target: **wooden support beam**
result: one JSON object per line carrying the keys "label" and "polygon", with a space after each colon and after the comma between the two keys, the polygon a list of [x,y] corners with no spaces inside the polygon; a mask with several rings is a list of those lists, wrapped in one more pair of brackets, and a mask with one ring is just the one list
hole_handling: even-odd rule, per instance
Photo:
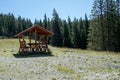
{"label": "wooden support beam", "polygon": [[[29,42],[31,45],[31,31],[29,34]],[[32,52],[32,49],[30,44],[30,52]]]}
{"label": "wooden support beam", "polygon": [[31,43],[31,33],[29,33],[29,43]]}
{"label": "wooden support beam", "polygon": [[37,43],[37,29],[35,27],[35,43]]}
{"label": "wooden support beam", "polygon": [[46,42],[48,45],[49,36],[50,35],[46,35],[47,39],[46,37]]}
{"label": "wooden support beam", "polygon": [[40,35],[40,39],[42,42],[43,35]]}

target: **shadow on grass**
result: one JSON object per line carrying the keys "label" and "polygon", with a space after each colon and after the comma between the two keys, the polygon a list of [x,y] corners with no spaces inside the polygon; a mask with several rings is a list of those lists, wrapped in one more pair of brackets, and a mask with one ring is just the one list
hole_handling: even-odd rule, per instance
{"label": "shadow on grass", "polygon": [[32,53],[26,53],[18,54],[20,53],[14,54],[13,53],[14,57],[19,58],[23,58],[36,57],[52,57],[53,55],[49,52],[36,52]]}

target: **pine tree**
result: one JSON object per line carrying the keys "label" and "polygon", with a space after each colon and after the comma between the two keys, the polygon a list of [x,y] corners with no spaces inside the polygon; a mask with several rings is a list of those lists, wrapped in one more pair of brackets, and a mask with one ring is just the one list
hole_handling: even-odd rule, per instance
{"label": "pine tree", "polygon": [[[51,22],[49,18],[48,17],[47,26],[47,30],[50,30],[51,32]],[[51,37],[49,37],[48,42],[49,45],[50,43]]]}
{"label": "pine tree", "polygon": [[73,40],[72,42],[73,36],[73,32],[72,23],[70,17],[68,15],[68,27],[70,40],[70,44],[71,46],[70,47],[74,46],[73,45]]}
{"label": "pine tree", "polygon": [[38,24],[42,27],[43,27],[43,23],[41,19],[40,19]]}
{"label": "pine tree", "polygon": [[47,30],[51,30],[51,22],[49,18],[48,17],[47,26]]}
{"label": "pine tree", "polygon": [[103,0],[95,0],[93,6],[93,8],[91,14],[91,21],[89,31],[89,38],[88,36],[89,42],[88,47],[91,49],[100,50],[104,50],[105,49],[104,46],[105,48],[104,43],[104,36],[103,21]]}
{"label": "pine tree", "polygon": [[18,18],[14,18],[16,17],[12,14],[11,13],[7,14],[2,14],[1,12],[0,17],[0,27],[1,25],[0,30],[0,36],[13,37],[14,37],[14,35],[18,33],[19,32],[20,32],[29,27],[33,25],[32,24],[31,20],[23,18],[20,17],[22,16],[18,16]]}
{"label": "pine tree", "polygon": [[45,13],[43,21],[43,26],[46,30],[48,26],[47,25],[47,17]]}
{"label": "pine tree", "polygon": [[117,14],[118,10],[117,12],[117,6],[115,0],[95,0],[94,5],[92,10],[91,23],[89,31],[89,45],[88,43],[89,48],[97,50],[102,50],[115,51],[119,51],[119,37],[118,35],[120,31],[118,25],[119,22]]}
{"label": "pine tree", "polygon": [[62,37],[60,28],[59,23],[60,18],[59,17],[55,9],[53,11],[52,26],[52,32],[55,34],[52,36],[51,43],[53,46],[58,46],[58,47],[62,46]]}
{"label": "pine tree", "polygon": [[88,40],[86,39],[88,39],[88,35],[89,23],[88,19],[86,14],[85,15],[84,29],[84,33],[83,31],[84,37],[84,43],[83,41],[84,45],[82,48],[85,49],[87,48],[87,44]]}
{"label": "pine tree", "polygon": [[34,25],[39,24],[40,24],[39,20],[35,19],[34,24]]}
{"label": "pine tree", "polygon": [[113,0],[107,0],[105,1],[106,5],[106,10],[104,20],[105,18],[104,24],[105,26],[106,24],[105,29],[107,35],[105,35],[106,39],[105,37],[105,44],[106,50],[113,51],[117,51],[119,47],[117,46],[119,46],[118,43],[119,43],[118,40],[118,35],[117,37],[118,33],[118,22],[117,24],[118,20],[117,11],[117,6],[115,1]]}
{"label": "pine tree", "polygon": [[87,38],[88,34],[89,22],[87,18],[87,15],[85,13],[85,20],[82,20],[82,18],[79,19],[79,23],[78,27],[80,40],[79,39],[80,44],[79,42],[80,46],[78,46],[82,49],[86,49],[87,47]]}
{"label": "pine tree", "polygon": [[68,27],[66,21],[64,19],[63,24],[63,28],[64,26],[63,31],[63,46],[66,47],[71,47],[71,43],[69,33]]}
{"label": "pine tree", "polygon": [[15,19],[14,15],[9,13],[8,16],[8,25],[6,23],[6,26],[8,26],[8,30],[7,36],[9,37],[14,35],[16,31],[15,24]]}
{"label": "pine tree", "polygon": [[116,0],[117,8],[117,31],[116,35],[117,33],[117,38],[118,44],[117,51],[120,51],[120,35],[119,37],[120,31],[120,0]]}
{"label": "pine tree", "polygon": [[73,42],[73,47],[76,48],[80,48],[80,32],[78,30],[78,21],[75,17],[74,19],[73,24],[73,40],[72,38]]}
{"label": "pine tree", "polygon": [[28,19],[27,18],[26,23],[27,28],[31,27],[33,25],[30,19]]}
{"label": "pine tree", "polygon": [[23,30],[27,29],[26,25],[26,21],[24,17],[22,20],[22,26]]}
{"label": "pine tree", "polygon": [[23,30],[22,23],[22,19],[20,15],[18,18],[18,32],[21,32]]}
{"label": "pine tree", "polygon": [[83,34],[84,30],[83,32],[84,28],[83,30],[84,22],[81,17],[79,20],[78,29],[80,33],[79,37],[80,35],[80,47],[82,50],[84,46],[84,42],[83,37],[84,35]]}

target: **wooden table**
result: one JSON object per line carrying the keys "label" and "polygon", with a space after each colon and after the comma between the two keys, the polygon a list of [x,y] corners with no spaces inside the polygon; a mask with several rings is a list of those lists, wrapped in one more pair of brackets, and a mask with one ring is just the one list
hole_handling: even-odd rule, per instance
{"label": "wooden table", "polygon": [[30,47],[30,51],[33,52],[37,51],[41,49],[40,44],[41,43],[27,43]]}
{"label": "wooden table", "polygon": [[46,51],[44,52],[48,51],[48,47],[46,43],[44,42],[40,42],[38,43],[27,43],[30,47],[30,52],[37,52]]}

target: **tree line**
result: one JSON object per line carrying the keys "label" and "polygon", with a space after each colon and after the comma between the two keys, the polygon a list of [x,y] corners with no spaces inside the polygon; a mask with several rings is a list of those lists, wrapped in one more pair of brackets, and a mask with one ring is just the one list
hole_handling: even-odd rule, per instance
{"label": "tree line", "polygon": [[12,14],[11,13],[7,14],[2,14],[1,12],[0,17],[0,36],[10,37],[14,37],[14,35],[23,30],[24,30],[29,27],[33,25],[33,24],[30,19],[21,18],[23,17],[19,16],[18,18],[14,18],[16,17]]}
{"label": "tree line", "polygon": [[35,19],[34,23],[32,23],[30,19],[26,19],[21,17],[22,16],[18,16],[18,18],[14,18],[16,17],[12,14],[11,13],[7,14],[0,14],[0,36],[3,36],[12,37],[19,32],[20,32],[30,27],[35,24],[38,24],[47,29],[53,32],[54,34],[53,36],[49,38],[49,44],[53,45],[51,46],[64,47],[79,48],[84,49],[88,48],[89,49],[105,51],[120,51],[120,0],[94,0],[93,7],[91,11],[90,20],[88,20],[88,18],[86,14],[84,19],[80,18],[78,19],[76,18],[75,17],[73,21],[68,15],[68,19],[64,20],[62,20],[56,10],[54,8],[52,15],[53,16],[51,19],[47,17],[47,16],[45,13],[43,20],[40,19],[40,20]]}
{"label": "tree line", "polygon": [[47,29],[53,32],[54,34],[49,40],[49,44],[54,45],[52,46],[63,47],[68,47],[79,48],[86,49],[87,47],[87,38],[89,23],[89,21],[86,14],[85,15],[85,19],[84,21],[81,17],[80,19],[74,18],[74,19],[72,22],[69,16],[67,20],[62,20],[59,16],[56,10],[54,8],[53,13],[53,18],[51,19],[49,19],[45,13],[44,18],[45,19],[41,20],[42,19],[38,20],[36,18],[33,24],[30,19],[26,19],[21,17],[22,16],[18,16],[18,18],[14,18],[16,17],[12,14],[11,13],[7,14],[2,14],[1,12],[0,17],[0,36],[12,37],[19,32],[20,32],[26,29],[27,28],[28,28],[35,24],[38,24]]}

